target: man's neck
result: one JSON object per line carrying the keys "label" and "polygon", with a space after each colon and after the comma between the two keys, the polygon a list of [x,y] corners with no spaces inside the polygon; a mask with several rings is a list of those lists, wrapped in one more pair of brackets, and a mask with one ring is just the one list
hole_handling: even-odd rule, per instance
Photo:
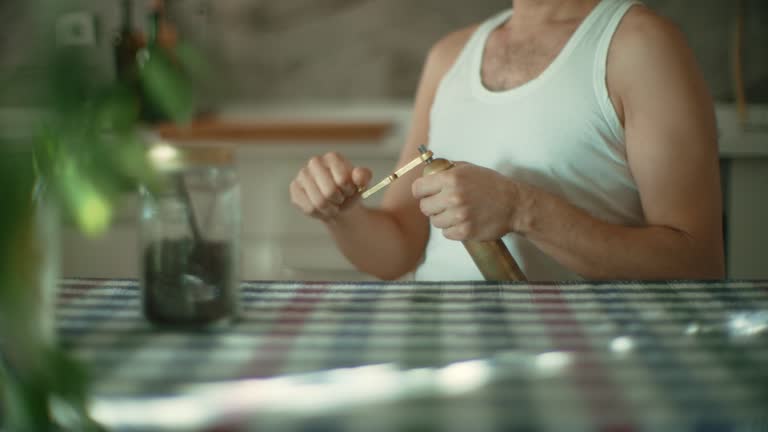
{"label": "man's neck", "polygon": [[525,27],[530,27],[537,26],[544,23],[551,22],[565,21],[584,18],[600,0],[512,0],[513,6],[515,12],[510,20],[510,24]]}

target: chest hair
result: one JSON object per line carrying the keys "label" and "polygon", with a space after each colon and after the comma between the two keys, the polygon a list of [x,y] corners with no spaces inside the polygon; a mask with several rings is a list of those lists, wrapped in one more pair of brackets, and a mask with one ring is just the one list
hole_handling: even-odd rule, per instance
{"label": "chest hair", "polygon": [[562,50],[575,30],[577,22],[531,35],[519,36],[512,34],[507,30],[497,29],[488,37],[483,56],[481,74],[484,86],[492,91],[503,91],[516,88],[538,77],[556,58]]}

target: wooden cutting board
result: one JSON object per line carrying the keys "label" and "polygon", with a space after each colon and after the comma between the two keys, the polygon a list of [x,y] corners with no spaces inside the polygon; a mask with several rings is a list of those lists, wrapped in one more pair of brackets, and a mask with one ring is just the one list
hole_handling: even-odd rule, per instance
{"label": "wooden cutting board", "polygon": [[168,124],[160,125],[155,127],[156,132],[164,139],[180,142],[189,141],[217,140],[255,143],[264,142],[287,141],[314,142],[334,142],[343,143],[364,142],[368,143],[380,141],[388,135],[392,129],[393,124],[389,122],[365,122],[333,121],[293,120],[280,120],[237,122],[220,120],[213,118],[198,120],[183,126]]}

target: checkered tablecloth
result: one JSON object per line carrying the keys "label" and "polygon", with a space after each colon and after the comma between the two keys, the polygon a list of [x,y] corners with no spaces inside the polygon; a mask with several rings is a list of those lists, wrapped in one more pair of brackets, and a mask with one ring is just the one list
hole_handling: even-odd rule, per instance
{"label": "checkered tablecloth", "polygon": [[543,284],[431,283],[355,283],[251,282],[242,284],[242,318],[231,326],[207,330],[165,330],[151,327],[141,316],[139,288],[136,281],[66,280],[61,285],[57,311],[60,343],[88,366],[93,379],[94,414],[116,430],[423,431],[570,430],[632,431],[768,431],[768,282]]}

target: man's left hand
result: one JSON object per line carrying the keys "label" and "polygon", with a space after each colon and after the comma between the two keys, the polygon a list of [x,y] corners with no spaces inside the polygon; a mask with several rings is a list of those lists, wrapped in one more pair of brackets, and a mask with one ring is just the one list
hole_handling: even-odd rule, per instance
{"label": "man's left hand", "polygon": [[530,187],[515,181],[493,170],[464,162],[458,162],[454,168],[415,180],[412,187],[412,192],[415,198],[420,201],[420,211],[429,218],[434,227],[442,229],[445,237],[452,240],[473,240],[482,241],[495,240],[514,230],[515,222],[521,215],[521,208],[532,191]]}

